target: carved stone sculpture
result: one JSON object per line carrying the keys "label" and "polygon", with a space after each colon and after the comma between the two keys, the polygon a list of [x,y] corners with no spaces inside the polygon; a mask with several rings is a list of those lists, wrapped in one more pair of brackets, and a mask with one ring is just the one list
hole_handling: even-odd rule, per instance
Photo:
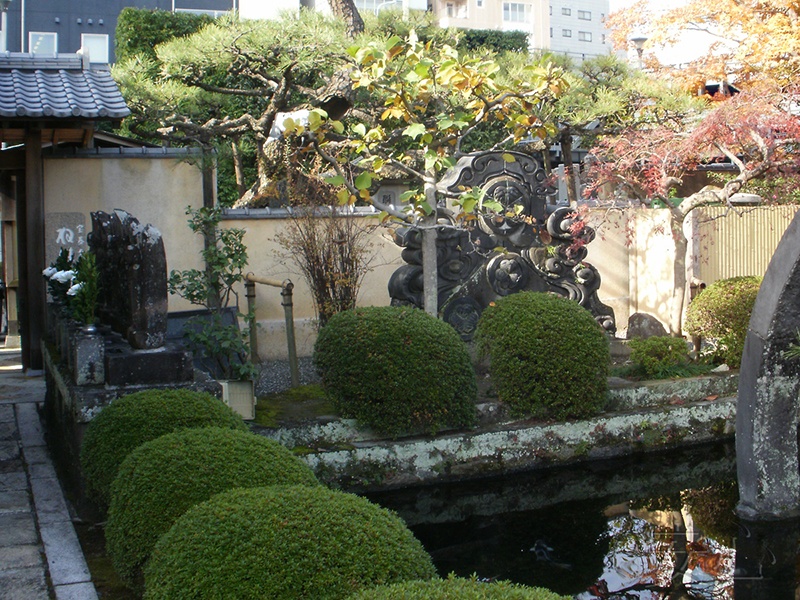
{"label": "carved stone sculpture", "polygon": [[113,329],[125,337],[134,349],[156,349],[164,345],[167,328],[168,299],[166,257],[163,241],[160,232],[151,225],[143,225],[130,214],[122,210],[116,210],[111,214],[99,211],[92,213],[92,230],[88,239],[89,245],[95,255],[100,279],[99,311],[104,322],[110,323]]}
{"label": "carved stone sculpture", "polygon": [[[594,239],[594,231],[583,223],[573,209],[551,203],[555,190],[548,184],[545,172],[533,157],[520,153],[480,152],[461,158],[440,183],[437,191],[445,200],[436,208],[440,226],[437,232],[438,302],[440,317],[453,326],[465,340],[471,339],[481,313],[489,303],[513,293],[525,290],[555,293],[574,300],[592,312],[599,324],[611,334],[616,330],[613,310],[599,300],[600,275],[595,268],[584,260],[587,255],[586,245]],[[423,306],[421,234],[418,230],[403,228],[395,233],[395,242],[403,248],[402,257],[407,264],[396,270],[388,283],[393,305]],[[467,188],[479,188],[504,207],[502,214],[479,217],[475,226],[455,227],[453,213],[446,208],[446,198],[456,198]]]}

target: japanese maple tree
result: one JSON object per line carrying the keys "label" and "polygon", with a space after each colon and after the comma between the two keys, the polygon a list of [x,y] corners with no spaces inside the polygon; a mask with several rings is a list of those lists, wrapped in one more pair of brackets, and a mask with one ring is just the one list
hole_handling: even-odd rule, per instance
{"label": "japanese maple tree", "polygon": [[[800,170],[800,120],[789,108],[791,99],[782,95],[780,104],[763,96],[742,93],[724,102],[716,103],[710,110],[682,122],[680,127],[660,125],[627,130],[619,135],[605,137],[592,149],[589,175],[593,191],[611,183],[618,197],[632,198],[648,207],[658,200],[669,208],[672,233],[676,246],[674,273],[674,287],[669,324],[672,335],[681,334],[681,317],[686,287],[686,254],[688,243],[683,227],[687,217],[696,208],[709,205],[727,205],[735,209],[730,198],[754,179],[785,178],[797,175]],[[708,186],[684,199],[672,201],[671,194],[696,167],[723,158],[735,167],[735,174],[721,187]]]}

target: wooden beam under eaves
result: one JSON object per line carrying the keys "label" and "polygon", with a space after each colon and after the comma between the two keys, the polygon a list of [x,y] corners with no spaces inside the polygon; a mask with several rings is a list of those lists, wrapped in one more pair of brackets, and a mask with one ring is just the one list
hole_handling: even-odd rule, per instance
{"label": "wooden beam under eaves", "polygon": [[89,148],[93,147],[93,136],[94,128],[91,126],[84,128],[82,144],[84,148]]}

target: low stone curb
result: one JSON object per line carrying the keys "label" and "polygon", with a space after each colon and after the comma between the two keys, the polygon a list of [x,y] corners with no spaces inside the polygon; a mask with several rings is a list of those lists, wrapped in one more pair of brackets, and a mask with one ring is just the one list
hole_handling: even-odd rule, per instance
{"label": "low stone curb", "polygon": [[590,460],[706,442],[732,437],[735,430],[736,397],[665,406],[621,414],[608,413],[586,420],[547,424],[525,421],[509,423],[474,431],[451,432],[437,436],[419,436],[394,440],[370,438],[370,433],[353,429],[351,422],[339,421],[296,429],[254,427],[255,431],[292,448],[315,472],[322,481],[348,489],[359,490],[377,490],[437,481],[458,480],[585,460]]}
{"label": "low stone curb", "polygon": [[38,411],[38,403],[44,398],[44,384],[42,380],[35,381],[16,375],[2,377],[3,388],[8,394],[0,407],[0,462],[4,463],[0,476],[0,597],[33,600],[98,600],[97,594],[73,526],[64,496],[47,448]]}

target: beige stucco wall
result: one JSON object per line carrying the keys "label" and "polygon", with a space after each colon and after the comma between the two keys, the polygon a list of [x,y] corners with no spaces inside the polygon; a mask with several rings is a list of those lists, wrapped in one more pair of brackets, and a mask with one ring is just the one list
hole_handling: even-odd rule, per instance
{"label": "beige stucco wall", "polygon": [[[223,226],[241,228],[246,231],[244,241],[248,248],[249,270],[257,276],[279,281],[290,279],[295,285],[293,297],[297,350],[299,356],[311,356],[316,335],[315,313],[309,288],[299,267],[277,240],[276,235],[291,226],[291,219],[235,219],[223,221]],[[391,239],[391,229],[379,226],[375,217],[359,217],[359,222],[370,229],[369,241],[372,258],[370,264],[371,269],[365,277],[358,299],[360,306],[379,306],[388,305],[390,300],[387,288],[390,275],[403,263],[400,257],[400,250]],[[258,342],[259,355],[262,360],[285,358],[287,353],[284,310],[279,288],[258,284],[256,288],[256,319],[259,325]],[[245,309],[243,291],[240,289],[241,309]]]}
{"label": "beige stucco wall", "polygon": [[[648,312],[667,324],[671,298],[674,245],[668,232],[668,212],[655,210],[643,211],[626,210],[613,212],[597,211],[589,213],[586,218],[597,230],[597,237],[589,246],[587,261],[597,268],[601,276],[600,299],[614,309],[619,331],[627,327],[628,318],[634,311]],[[298,267],[276,240],[276,234],[290,226],[290,219],[238,219],[223,221],[225,226],[245,229],[251,271],[256,275],[279,281],[289,278],[295,283],[294,308],[298,355],[310,356],[316,335],[315,315],[309,289]],[[398,247],[391,241],[391,229],[378,226],[372,233],[373,269],[366,277],[359,296],[359,305],[388,305],[390,300],[387,289],[389,279],[396,268],[403,264]],[[265,359],[286,358],[286,339],[284,315],[279,289],[261,285],[256,285],[259,357]],[[364,223],[374,225],[374,219],[365,218]],[[636,273],[637,279],[631,280],[630,273]],[[244,303],[244,293],[239,292]]]}
{"label": "beige stucco wall", "polygon": [[629,316],[637,312],[647,313],[659,319],[667,327],[672,299],[675,246],[669,227],[669,213],[666,209],[593,210],[584,218],[596,229],[597,237],[589,246],[589,253],[586,260],[595,266],[601,274],[602,282],[599,294],[600,300],[614,308],[619,337],[626,327]]}
{"label": "beige stucco wall", "polygon": [[[202,239],[189,230],[184,209],[188,206],[202,207],[202,176],[198,167],[181,158],[91,157],[72,158],[50,158],[44,160],[45,233],[47,244],[47,264],[54,260],[60,246],[71,247],[77,250],[87,248],[85,236],[91,229],[90,213],[98,210],[108,212],[118,209],[127,210],[143,224],[152,224],[162,233],[166,252],[168,270],[173,269],[199,268]],[[185,310],[193,308],[189,303],[176,296],[170,296],[169,311]]]}
{"label": "beige stucco wall", "polygon": [[[189,162],[175,158],[50,158],[45,160],[45,204],[49,262],[54,259],[58,246],[55,242],[63,229],[73,230],[72,246],[79,249],[91,227],[90,212],[97,210],[112,211],[116,208],[128,210],[143,223],[151,223],[163,233],[169,269],[200,268],[201,237],[191,233],[184,210],[187,205],[202,206],[202,178],[199,169]],[[597,229],[597,238],[590,245],[587,260],[599,270],[602,280],[599,298],[614,309],[619,330],[623,330],[632,312],[648,312],[667,324],[671,299],[674,246],[670,235],[667,210],[591,211],[586,218]],[[223,221],[224,227],[240,227],[246,230],[245,241],[248,248],[250,271],[259,276],[280,281],[289,278],[295,283],[294,308],[298,353],[303,357],[311,354],[315,337],[315,314],[309,290],[299,268],[277,241],[276,235],[291,225],[290,219],[244,218]],[[375,217],[363,217],[363,223],[374,228],[371,234],[373,259],[359,296],[359,305],[387,305],[389,301],[387,286],[391,274],[401,265],[400,250],[392,241],[390,228],[377,226]],[[287,355],[284,313],[279,289],[256,285],[259,356],[263,359],[283,358]],[[195,308],[179,297],[170,297],[170,312]],[[244,291],[240,290],[240,309],[246,310]]]}

